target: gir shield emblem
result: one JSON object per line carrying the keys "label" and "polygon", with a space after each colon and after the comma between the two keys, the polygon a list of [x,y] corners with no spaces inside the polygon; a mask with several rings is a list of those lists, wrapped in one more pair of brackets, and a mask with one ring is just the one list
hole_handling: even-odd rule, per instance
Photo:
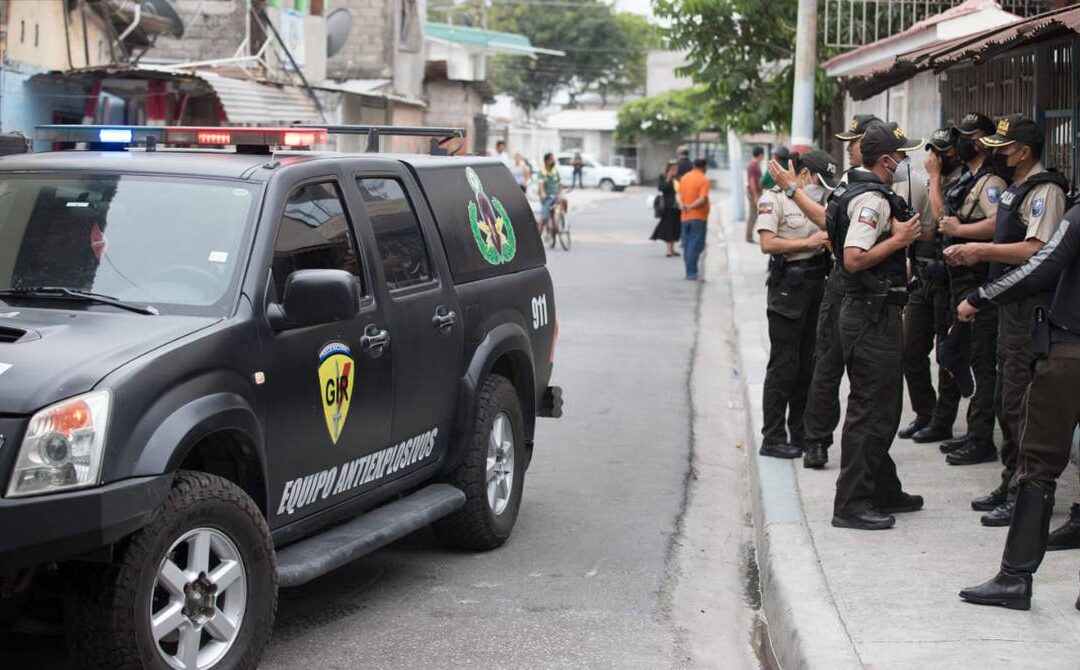
{"label": "gir shield emblem", "polygon": [[355,373],[355,364],[348,346],[340,342],[331,342],[320,350],[318,371],[321,397],[326,423],[332,441],[335,445],[340,437],[349,411]]}
{"label": "gir shield emblem", "polygon": [[472,168],[466,168],[466,177],[475,197],[468,205],[470,223],[475,241],[482,256],[489,264],[496,265],[512,261],[516,254],[516,238],[510,218],[499,198],[489,198],[485,192],[479,177]]}

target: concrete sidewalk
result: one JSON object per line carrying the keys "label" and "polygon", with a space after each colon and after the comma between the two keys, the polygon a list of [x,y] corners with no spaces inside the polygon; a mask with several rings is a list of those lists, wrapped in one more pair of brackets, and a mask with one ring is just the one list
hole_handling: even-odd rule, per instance
{"label": "concrete sidewalk", "polygon": [[[1009,667],[1070,668],[1080,667],[1080,613],[1076,609],[1080,551],[1049,552],[1035,579],[1035,597],[1030,613],[963,604],[956,592],[991,577],[998,567],[1007,528],[983,528],[968,501],[990,490],[999,478],[1000,464],[949,467],[937,447],[897,439],[891,451],[906,491],[926,497],[925,510],[898,516],[894,530],[871,532],[835,529],[830,524],[839,458],[839,446],[830,450],[830,463],[825,471],[805,470],[800,463],[756,456],[761,434],[761,397],[769,346],[765,310],[765,274],[767,259],[756,246],[743,242],[743,222],[724,221],[709,231],[714,251],[726,253],[749,415],[748,437],[758,558],[762,574],[763,603],[775,654],[784,668],[1005,668]],[[1059,483],[1053,527],[1061,524],[1078,495],[1077,470],[1071,467]],[[963,433],[964,401],[955,432]],[[905,400],[904,422],[913,417]]]}

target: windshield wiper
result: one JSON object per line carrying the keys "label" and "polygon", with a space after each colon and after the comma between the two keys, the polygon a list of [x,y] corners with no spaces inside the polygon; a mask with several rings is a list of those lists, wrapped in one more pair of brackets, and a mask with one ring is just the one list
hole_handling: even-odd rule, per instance
{"label": "windshield wiper", "polygon": [[158,311],[152,307],[134,305],[120,301],[114,297],[72,288],[51,286],[40,286],[36,287],[27,287],[0,289],[0,297],[23,297],[74,300],[106,305],[145,315],[157,315]]}

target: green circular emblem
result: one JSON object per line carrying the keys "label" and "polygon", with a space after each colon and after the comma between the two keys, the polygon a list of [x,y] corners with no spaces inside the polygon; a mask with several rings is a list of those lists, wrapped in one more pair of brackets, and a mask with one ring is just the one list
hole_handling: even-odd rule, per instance
{"label": "green circular emblem", "polygon": [[483,258],[490,264],[495,265],[511,262],[516,254],[516,238],[510,218],[503,204],[496,198],[489,198],[485,193],[479,177],[472,168],[466,168],[466,178],[475,195],[468,205],[469,220],[474,239]]}

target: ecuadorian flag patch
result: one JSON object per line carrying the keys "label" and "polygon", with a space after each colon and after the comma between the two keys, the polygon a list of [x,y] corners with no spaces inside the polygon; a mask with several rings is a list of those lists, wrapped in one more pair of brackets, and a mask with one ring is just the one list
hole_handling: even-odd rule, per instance
{"label": "ecuadorian flag patch", "polygon": [[767,202],[760,202],[757,207],[757,211],[759,215],[764,214],[773,214],[773,203]]}
{"label": "ecuadorian flag patch", "polygon": [[859,223],[862,223],[876,229],[879,221],[879,212],[871,207],[863,207],[860,211],[857,219]]}

